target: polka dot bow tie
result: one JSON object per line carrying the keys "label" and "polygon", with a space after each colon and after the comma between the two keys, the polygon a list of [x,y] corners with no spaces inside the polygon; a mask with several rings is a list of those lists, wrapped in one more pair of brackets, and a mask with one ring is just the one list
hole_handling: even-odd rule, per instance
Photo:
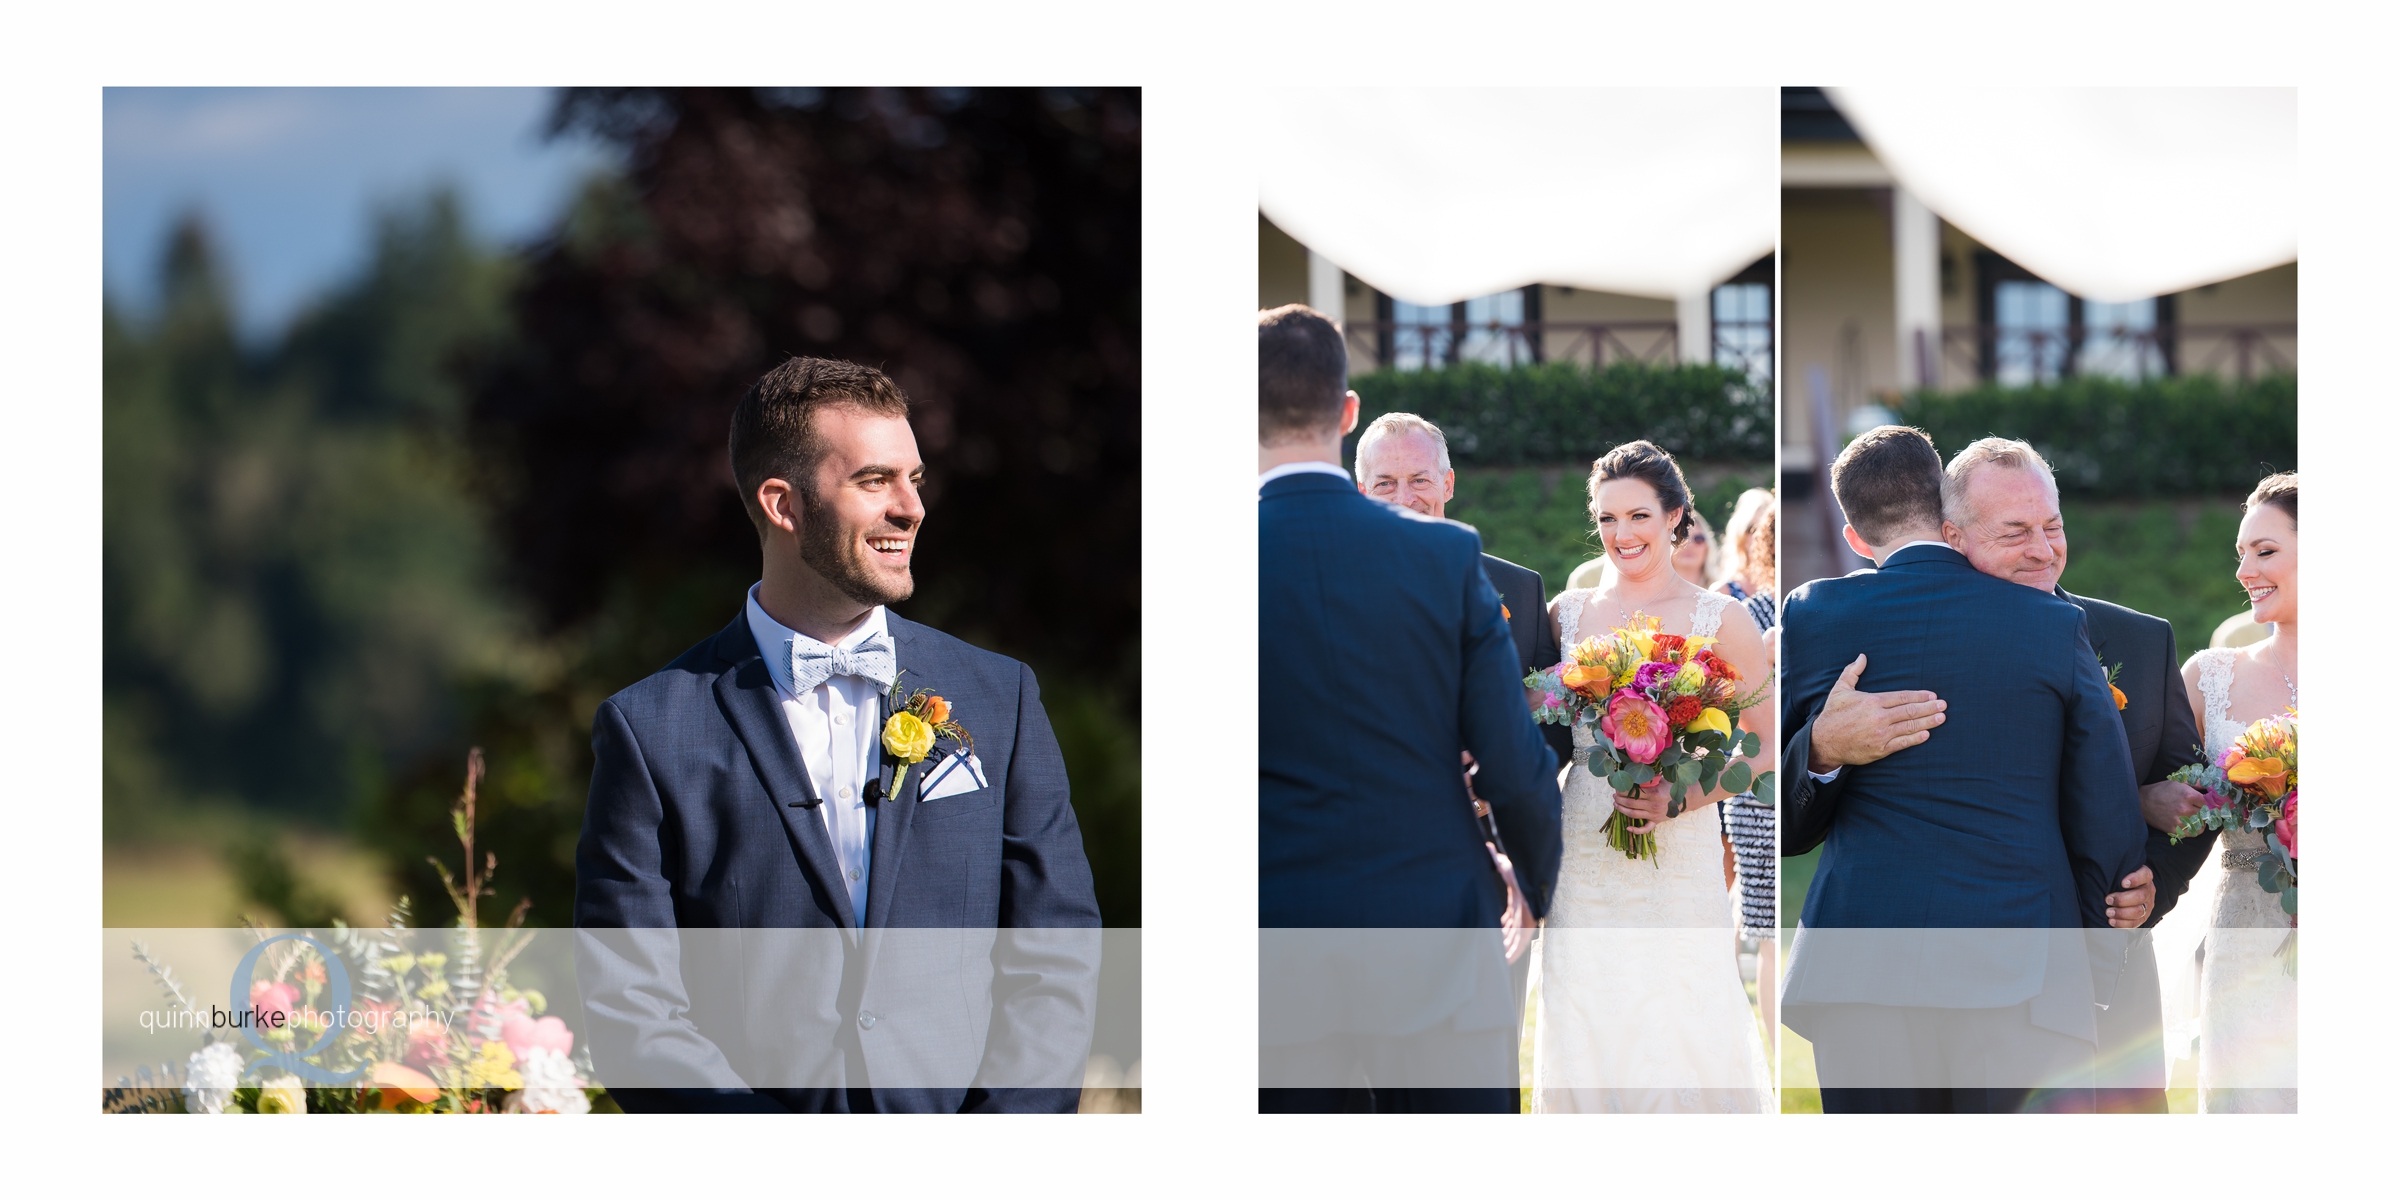
{"label": "polka dot bow tie", "polygon": [[804,694],[834,676],[847,675],[866,678],[885,688],[889,688],[895,678],[895,650],[887,634],[876,634],[854,647],[846,649],[834,647],[805,637],[795,637],[791,643],[791,664],[795,694]]}

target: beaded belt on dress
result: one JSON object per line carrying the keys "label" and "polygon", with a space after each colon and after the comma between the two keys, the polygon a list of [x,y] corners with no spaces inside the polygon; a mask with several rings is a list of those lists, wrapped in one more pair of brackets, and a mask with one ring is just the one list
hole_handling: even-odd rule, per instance
{"label": "beaded belt on dress", "polygon": [[2226,849],[2223,854],[2222,864],[2227,870],[2255,869],[2268,854],[2266,850],[2246,850]]}
{"label": "beaded belt on dress", "polygon": [[1590,758],[1592,747],[1575,747],[1570,754],[1571,763],[1576,766],[1587,766]]}

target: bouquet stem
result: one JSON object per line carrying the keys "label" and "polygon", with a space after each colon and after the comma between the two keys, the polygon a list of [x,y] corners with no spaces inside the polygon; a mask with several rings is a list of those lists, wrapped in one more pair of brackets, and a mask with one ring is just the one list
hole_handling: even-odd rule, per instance
{"label": "bouquet stem", "polygon": [[1649,859],[1657,867],[1657,847],[1655,831],[1636,835],[1629,832],[1631,823],[1622,812],[1613,812],[1606,826],[1607,843],[1613,848],[1623,852],[1628,859]]}

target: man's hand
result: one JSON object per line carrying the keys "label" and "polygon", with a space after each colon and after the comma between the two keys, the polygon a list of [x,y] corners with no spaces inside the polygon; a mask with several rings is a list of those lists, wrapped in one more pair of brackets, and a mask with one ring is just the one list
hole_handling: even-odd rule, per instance
{"label": "man's hand", "polygon": [[2106,899],[2108,917],[2111,927],[2125,929],[2138,928],[2150,916],[2155,900],[2155,889],[2150,868],[2146,865],[2125,877],[2120,883],[2127,891],[2111,894]]}
{"label": "man's hand", "polygon": [[2204,794],[2184,784],[2169,780],[2143,786],[2139,790],[2140,805],[2144,820],[2151,827],[2165,833],[2173,833],[2180,818],[2200,810],[2205,802]]}
{"label": "man's hand", "polygon": [[1929,739],[1931,729],[1945,722],[1946,703],[1929,691],[1859,692],[1855,687],[1868,661],[1863,653],[1839,675],[1811,727],[1808,768],[1817,773],[1829,772],[1840,766],[1866,764]]}
{"label": "man's hand", "polygon": [[1502,919],[1502,930],[1506,960],[1512,964],[1521,957],[1530,945],[1535,922],[1516,880],[1510,860],[1488,841],[1486,845],[1506,886],[1507,902]]}

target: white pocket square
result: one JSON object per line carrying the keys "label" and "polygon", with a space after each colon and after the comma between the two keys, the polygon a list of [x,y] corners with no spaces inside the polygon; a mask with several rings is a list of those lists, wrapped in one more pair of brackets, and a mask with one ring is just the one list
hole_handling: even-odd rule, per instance
{"label": "white pocket square", "polygon": [[988,785],[979,761],[972,753],[954,753],[933,765],[920,786],[919,802],[932,801],[983,788]]}

